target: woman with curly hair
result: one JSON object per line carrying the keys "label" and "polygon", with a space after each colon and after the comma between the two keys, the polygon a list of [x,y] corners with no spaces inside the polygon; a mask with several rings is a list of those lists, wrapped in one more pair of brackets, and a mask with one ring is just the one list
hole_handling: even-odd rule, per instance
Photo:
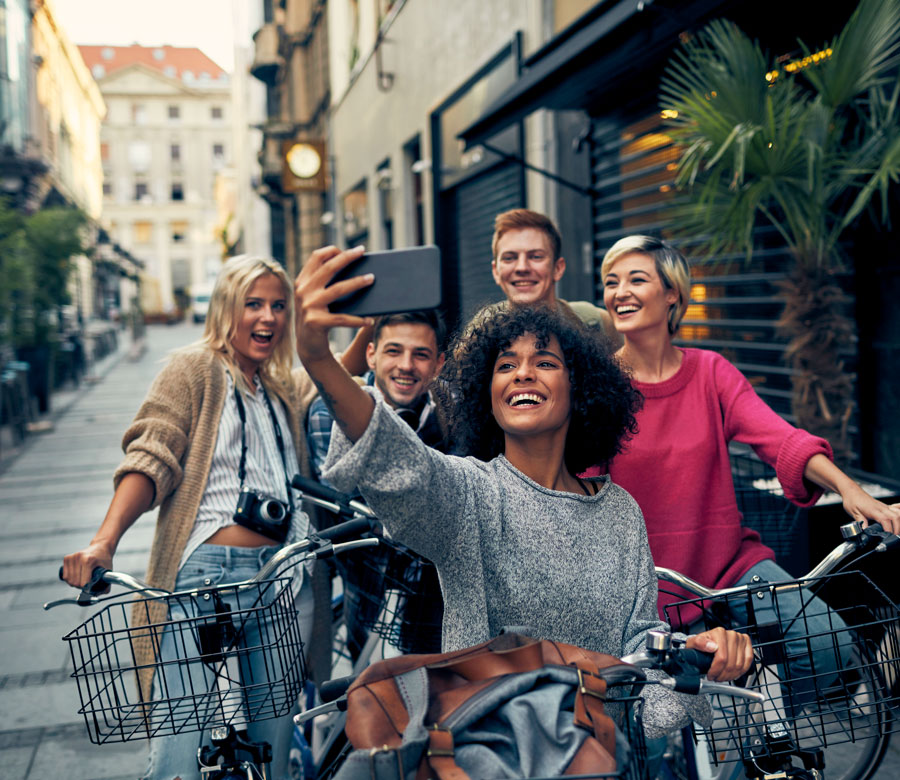
{"label": "woman with curly hair", "polygon": [[[506,626],[527,626],[532,634],[619,656],[642,647],[646,630],[662,626],[656,614],[656,579],[641,512],[628,494],[605,477],[581,481],[576,475],[600,455],[607,460],[618,452],[623,437],[633,430],[639,399],[598,335],[566,321],[546,308],[518,307],[485,319],[455,348],[445,370],[458,443],[471,453],[468,457],[446,455],[429,448],[382,401],[365,393],[333,358],[326,338],[331,327],[363,325],[361,318],[329,313],[329,303],[372,282],[370,275],[328,285],[334,274],[360,257],[362,249],[342,252],[332,246],[313,253],[295,285],[299,355],[336,421],[323,477],[339,489],[358,488],[395,539],[435,562],[444,594],[443,645],[445,652],[488,641]],[[750,665],[751,651],[747,638],[719,630],[691,638],[691,647],[717,652],[710,675],[713,679],[734,679]],[[647,690],[650,730],[661,732],[684,723],[687,710],[704,706],[655,688]]]}

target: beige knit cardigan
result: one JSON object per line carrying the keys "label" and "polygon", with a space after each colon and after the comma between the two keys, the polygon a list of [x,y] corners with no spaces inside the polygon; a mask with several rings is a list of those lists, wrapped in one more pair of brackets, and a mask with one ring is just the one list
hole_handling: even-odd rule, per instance
{"label": "beige knit cardigan", "polygon": [[[227,390],[226,367],[222,358],[210,349],[199,347],[175,353],[154,381],[134,420],[124,435],[122,445],[126,456],[113,476],[116,488],[124,475],[131,472],[142,473],[154,483],[156,495],[150,508],[160,507],[146,578],[151,585],[173,590],[180,561],[192,529],[207,482]],[[305,370],[295,369],[292,373],[292,386],[281,391],[286,397],[286,411],[301,474],[310,475],[308,452],[301,429],[306,410],[317,393]],[[139,696],[145,701],[150,699],[155,657],[154,650],[161,637],[157,631],[135,632],[132,642],[138,671]],[[147,625],[159,624],[166,620],[166,606],[163,602],[138,603],[133,612],[133,626]]]}

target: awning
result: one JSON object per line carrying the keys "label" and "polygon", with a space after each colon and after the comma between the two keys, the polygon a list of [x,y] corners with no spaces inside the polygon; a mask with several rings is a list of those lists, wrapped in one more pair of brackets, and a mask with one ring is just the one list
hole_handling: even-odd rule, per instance
{"label": "awning", "polygon": [[672,8],[671,0],[608,0],[553,39],[525,62],[519,79],[476,121],[459,134],[467,148],[486,141],[495,134],[539,108],[566,110],[596,108],[603,98],[617,92],[656,89],[658,81],[645,79],[648,68],[655,70],[671,49],[681,31],[702,23],[725,0],[677,0]]}

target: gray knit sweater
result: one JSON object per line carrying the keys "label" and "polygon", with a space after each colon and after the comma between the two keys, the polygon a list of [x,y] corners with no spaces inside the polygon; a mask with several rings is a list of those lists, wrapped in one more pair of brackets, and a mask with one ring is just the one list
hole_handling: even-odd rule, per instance
{"label": "gray knit sweater", "polygon": [[[354,446],[335,425],[323,476],[339,490],[358,489],[384,522],[391,536],[436,563],[444,598],[443,649],[449,651],[484,642],[508,626],[526,626],[539,638],[550,638],[619,657],[641,648],[647,629],[663,627],[656,614],[657,583],[641,511],[629,494],[602,476],[597,494],[589,496],[545,489],[512,466],[502,455],[488,462],[445,455],[423,445],[414,432],[378,399],[370,425]],[[695,719],[706,720],[707,703],[653,686],[646,688],[648,737],[685,724],[688,710]]]}

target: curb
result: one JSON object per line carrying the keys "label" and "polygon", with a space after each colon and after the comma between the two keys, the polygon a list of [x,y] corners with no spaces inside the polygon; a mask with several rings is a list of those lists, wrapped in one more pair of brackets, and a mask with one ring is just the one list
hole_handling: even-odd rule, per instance
{"label": "curb", "polygon": [[0,475],[6,472],[10,466],[16,462],[18,458],[27,452],[34,441],[43,433],[53,430],[54,423],[88,392],[99,383],[125,358],[134,363],[141,359],[146,352],[146,342],[144,338],[127,346],[122,345],[114,352],[98,361],[91,368],[90,373],[85,375],[77,388],[71,390],[57,391],[51,395],[50,410],[30,425],[32,431],[21,444],[10,448],[4,447],[3,451],[10,454],[0,456]]}

